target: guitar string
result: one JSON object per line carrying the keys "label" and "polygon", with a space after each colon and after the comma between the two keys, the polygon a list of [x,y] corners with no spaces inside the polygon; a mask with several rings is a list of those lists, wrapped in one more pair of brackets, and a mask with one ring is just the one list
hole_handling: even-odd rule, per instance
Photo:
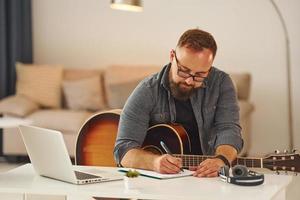
{"label": "guitar string", "polygon": [[[264,164],[264,168],[266,166],[272,167],[276,167],[274,165],[268,164]],[[279,167],[283,167],[290,168],[292,167],[280,166],[276,166]]]}
{"label": "guitar string", "polygon": [[[185,156],[174,156],[177,157],[182,158],[186,160],[204,160],[210,158],[214,158],[212,157],[194,157],[196,156],[192,157],[188,156],[184,155]],[[246,162],[244,161],[249,162],[247,161],[251,162],[255,161],[259,161],[262,159],[258,158],[251,159],[249,158],[237,158],[236,160],[240,162]],[[287,158],[286,160],[288,160]]]}
{"label": "guitar string", "polygon": [[[203,159],[212,158],[215,156],[209,156],[193,155],[187,155],[175,154],[175,157],[188,157],[198,159],[202,159],[205,158]],[[259,160],[262,158],[242,158],[238,157],[237,160]],[[263,160],[269,160],[271,159],[266,159],[266,158]],[[286,160],[290,159],[288,158],[286,159],[284,160]]]}
{"label": "guitar string", "polygon": [[266,159],[263,161],[272,162],[278,162],[291,161],[295,161],[295,159],[290,159],[280,160]]}
{"label": "guitar string", "polygon": [[[183,158],[183,166],[195,166],[202,162],[204,160],[208,158],[211,158],[211,156],[207,157],[208,156],[203,157],[199,157],[192,155],[186,155],[182,156],[182,155],[180,156],[176,156]],[[262,167],[260,161],[260,159],[238,158],[236,160],[236,164],[242,164],[254,167],[257,166]],[[268,159],[264,159],[264,166],[268,166],[273,167],[276,162],[293,161],[293,159],[278,160]],[[269,165],[272,164],[274,165]]]}
{"label": "guitar string", "polygon": [[292,168],[293,167],[285,167],[285,169],[281,169],[283,168],[280,166],[268,165],[264,165],[264,168],[267,168],[273,170],[273,167],[277,167],[277,170],[284,170],[296,172],[300,172],[298,169],[297,171],[295,167],[293,171]]}
{"label": "guitar string", "polygon": [[[247,160],[246,162],[239,160],[238,162],[234,162],[234,164],[243,164],[249,166],[256,167],[254,166],[261,167],[261,163],[260,160]],[[192,163],[195,167],[195,165],[200,163],[201,162],[202,162],[202,160],[200,161],[199,159],[193,160],[195,159],[190,160],[186,159],[184,159],[184,164],[185,166],[190,164]]]}
{"label": "guitar string", "polygon": [[[249,162],[256,162],[254,161],[260,162],[260,159],[254,159],[242,158],[242,159],[240,158],[235,160],[238,162],[236,163]],[[295,159],[287,159],[281,160],[277,159],[279,160],[267,159],[262,160],[265,162],[265,161],[269,162],[267,161],[274,162],[278,162],[291,161],[295,161]],[[189,158],[180,156],[176,156],[176,157],[180,157],[184,159],[185,160],[199,160],[203,161],[204,160],[208,158],[201,158],[193,157]]]}
{"label": "guitar string", "polygon": [[[273,170],[274,165],[275,165],[273,161],[271,163],[271,161],[269,162],[265,162],[262,167],[260,163],[253,164],[255,163],[245,163],[243,164],[249,167],[252,166],[250,167],[254,167],[267,168]],[[196,166],[201,162],[195,162],[195,160],[191,161],[193,162],[188,161],[190,162],[185,162],[183,165],[184,168],[187,168],[191,166]],[[293,167],[282,166],[275,166],[280,169],[277,170],[282,170],[291,171],[296,172],[294,171],[298,172],[298,170],[295,170],[295,167],[293,171],[292,168]],[[285,167],[285,169],[282,169],[282,167]],[[239,162],[238,164],[240,164]]]}
{"label": "guitar string", "polygon": [[[215,156],[209,156],[193,155],[174,155],[175,157],[186,158],[191,159],[189,158],[194,159],[201,159],[201,160],[209,158],[213,158]],[[262,158],[237,158],[237,160],[259,160]]]}

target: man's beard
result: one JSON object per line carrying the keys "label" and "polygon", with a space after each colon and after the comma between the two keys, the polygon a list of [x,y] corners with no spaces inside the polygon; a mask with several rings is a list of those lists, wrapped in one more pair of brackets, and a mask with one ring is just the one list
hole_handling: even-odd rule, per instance
{"label": "man's beard", "polygon": [[178,100],[185,101],[189,99],[192,94],[193,94],[195,90],[194,86],[190,86],[189,90],[188,88],[183,89],[180,85],[184,85],[188,87],[188,85],[180,82],[176,83],[170,77],[170,87],[171,93],[174,98]]}

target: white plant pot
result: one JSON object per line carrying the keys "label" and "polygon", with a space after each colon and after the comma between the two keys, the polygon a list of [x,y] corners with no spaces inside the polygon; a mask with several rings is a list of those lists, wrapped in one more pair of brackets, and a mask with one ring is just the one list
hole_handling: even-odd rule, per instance
{"label": "white plant pot", "polygon": [[126,176],[124,176],[124,181],[125,189],[129,190],[132,189],[137,189],[139,186],[139,178],[137,177],[130,178]]}

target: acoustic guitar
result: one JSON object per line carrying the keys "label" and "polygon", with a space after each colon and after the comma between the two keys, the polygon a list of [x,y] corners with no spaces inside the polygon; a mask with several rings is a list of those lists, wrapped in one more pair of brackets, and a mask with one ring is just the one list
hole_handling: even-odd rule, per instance
{"label": "acoustic guitar", "polygon": [[[78,135],[76,147],[76,156],[75,160],[76,164],[81,165],[108,166],[116,166],[113,156],[113,150],[117,134],[119,121],[121,110],[117,109],[96,114],[88,119],[81,128]],[[214,156],[192,155],[187,154],[191,151],[191,144],[188,135],[183,127],[179,124],[158,124],[149,128],[142,147],[145,150],[150,151],[156,154],[162,154],[166,153],[159,143],[163,141],[169,148],[175,157],[182,158],[182,163],[184,168],[188,168],[190,166],[196,166],[204,160],[208,158],[212,158]],[[262,158],[239,157],[231,164],[233,165],[240,164],[248,167],[265,168],[276,171],[296,172],[300,172],[300,157],[298,153],[294,152],[281,154],[277,152]]]}

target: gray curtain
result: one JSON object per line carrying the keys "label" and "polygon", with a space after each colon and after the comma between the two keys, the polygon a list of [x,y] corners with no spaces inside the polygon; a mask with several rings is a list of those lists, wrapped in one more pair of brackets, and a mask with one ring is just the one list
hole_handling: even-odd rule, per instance
{"label": "gray curtain", "polygon": [[[26,63],[32,63],[32,41],[31,18],[31,0],[0,0],[0,99],[7,96],[11,95],[15,93],[15,85],[16,77],[15,62],[18,61]],[[2,154],[2,131],[0,128],[0,157]]]}
{"label": "gray curtain", "polygon": [[26,63],[32,63],[32,40],[31,17],[31,0],[0,0],[0,99],[4,97],[15,93],[15,82],[16,78],[15,71],[15,62],[18,61]]}

